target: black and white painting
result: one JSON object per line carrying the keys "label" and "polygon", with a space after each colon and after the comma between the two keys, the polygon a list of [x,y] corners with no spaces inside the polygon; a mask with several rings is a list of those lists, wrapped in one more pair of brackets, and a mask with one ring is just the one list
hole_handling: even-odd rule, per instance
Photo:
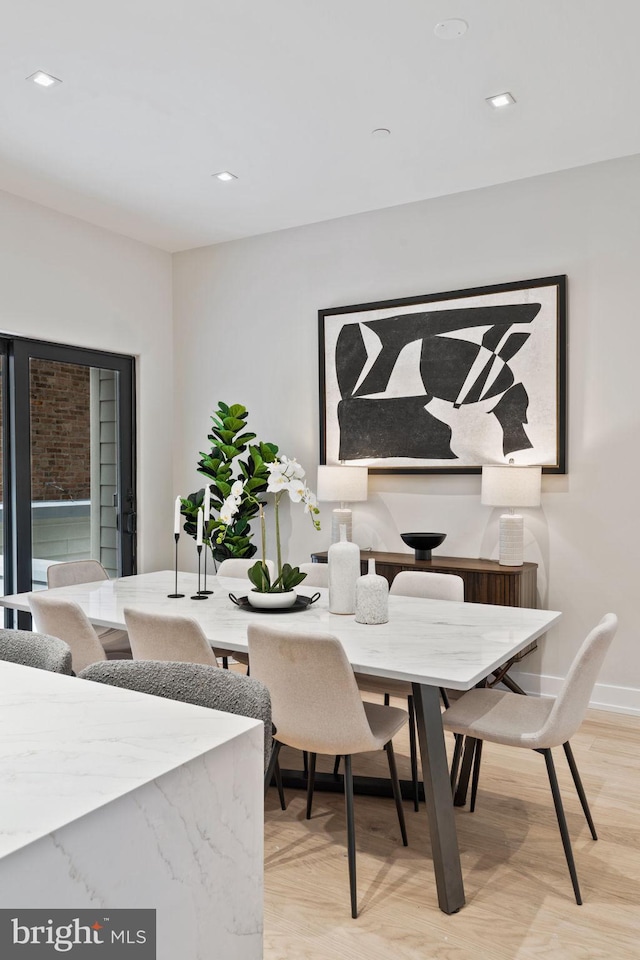
{"label": "black and white painting", "polygon": [[565,447],[566,277],[562,276],[412,298],[324,310],[320,314],[321,463],[336,464],[343,462],[363,465],[380,472],[477,472],[486,463],[542,464],[546,472],[565,473]]}

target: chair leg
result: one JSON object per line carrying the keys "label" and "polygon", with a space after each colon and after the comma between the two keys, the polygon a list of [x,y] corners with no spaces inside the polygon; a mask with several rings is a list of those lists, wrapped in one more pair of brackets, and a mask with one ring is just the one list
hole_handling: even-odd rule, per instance
{"label": "chair leg", "polygon": [[452,794],[455,790],[464,742],[464,737],[460,734],[455,734],[455,744],[451,768],[450,779]]}
{"label": "chair leg", "polygon": [[566,859],[572,882],[576,903],[581,906],[582,901],[572,849],[562,802],[550,747],[536,751],[544,754],[559,827],[562,839]]}
{"label": "chair leg", "polygon": [[276,760],[274,772],[275,780],[280,801],[281,808],[284,812],[286,809],[286,803],[281,772],[278,760]]}
{"label": "chair leg", "polygon": [[308,752],[303,750],[303,771],[305,779],[308,777]]}
{"label": "chair leg", "polygon": [[449,709],[450,703],[448,695],[445,688],[440,687],[439,690],[443,705],[444,705],[445,709]]}
{"label": "chair leg", "polygon": [[229,666],[228,657],[223,655],[222,659],[223,669],[228,670]]}
{"label": "chair leg", "polygon": [[351,755],[346,755],[344,766],[344,779],[347,828],[347,838],[351,907],[352,918],[357,918],[356,860],[355,836],[353,782],[352,774]]}
{"label": "chair leg", "polygon": [[311,815],[313,798],[315,776],[316,758],[316,753],[311,752],[309,755],[309,765],[307,777],[307,795],[306,818],[307,820],[311,819]]}
{"label": "chair leg", "polygon": [[271,755],[265,776],[264,785],[265,798],[266,798],[267,792],[273,778],[281,746],[281,742],[274,740],[273,742]]}
{"label": "chair leg", "polygon": [[419,812],[419,782],[418,771],[417,748],[416,727],[415,710],[413,696],[408,696],[407,701],[409,717],[409,735],[410,751],[411,773],[413,786],[414,802],[414,811]]}
{"label": "chair leg", "polygon": [[464,806],[466,802],[468,783],[471,774],[476,740],[472,737],[468,735],[464,737],[464,747],[459,775],[457,781],[454,796],[454,806]]}
{"label": "chair leg", "polygon": [[334,776],[338,776],[339,768],[341,757],[340,755],[336,755],[334,763],[333,774]]}
{"label": "chair leg", "polygon": [[390,776],[403,844],[404,846],[408,845],[401,791],[398,776],[393,745],[391,740],[383,746],[387,754]]}
{"label": "chair leg", "polygon": [[594,823],[590,811],[588,803],[571,747],[568,741],[563,744],[564,750],[572,775],[578,796],[593,839],[598,839]]}
{"label": "chair leg", "polygon": [[390,704],[390,695],[387,693],[385,693],[384,696],[384,705],[387,706]]}
{"label": "chair leg", "polygon": [[472,779],[471,797],[470,804],[470,812],[474,813],[479,778],[483,741],[479,739],[476,740],[474,761]]}

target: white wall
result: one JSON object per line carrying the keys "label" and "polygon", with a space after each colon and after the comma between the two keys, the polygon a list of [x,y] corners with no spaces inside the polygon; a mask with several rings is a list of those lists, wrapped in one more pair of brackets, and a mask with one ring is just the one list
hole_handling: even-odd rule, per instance
{"label": "white wall", "polygon": [[167,530],[156,522],[159,515],[171,516],[172,350],[171,282],[171,255],[0,191],[0,332],[137,356],[139,570],[152,569],[171,565],[172,551],[171,523]]}
{"label": "white wall", "polygon": [[[209,416],[218,400],[245,403],[255,432],[303,462],[314,482],[318,455],[318,309],[565,273],[569,280],[569,475],[543,479],[543,510],[528,512],[526,559],[538,561],[541,604],[563,611],[562,625],[549,635],[541,650],[524,662],[525,684],[535,686],[535,672],[543,671],[542,691],[554,692],[585,632],[609,609],[620,615],[620,632],[603,670],[594,701],[640,711],[640,662],[636,602],[640,547],[637,490],[640,466],[639,397],[640,314],[637,282],[640,259],[640,157],[632,157],[565,172],[181,253],[174,257],[174,304],[177,420],[174,487],[184,493],[202,485],[194,469],[200,450],[206,450]],[[480,477],[432,476],[372,476],[369,503],[354,506],[356,541],[387,550],[405,549],[398,532],[409,529],[437,529],[449,534],[442,551],[447,555],[496,556],[498,511],[479,505]],[[305,560],[311,550],[329,546],[329,508],[325,509],[323,532],[316,534],[299,508],[287,520],[289,560]]]}

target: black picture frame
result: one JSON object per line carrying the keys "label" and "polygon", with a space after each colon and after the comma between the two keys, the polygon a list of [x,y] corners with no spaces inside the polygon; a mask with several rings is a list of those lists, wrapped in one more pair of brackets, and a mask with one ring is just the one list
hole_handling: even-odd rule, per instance
{"label": "black picture frame", "polygon": [[487,463],[542,464],[544,474],[567,473],[566,367],[567,363],[567,276],[562,275],[319,310],[320,464],[348,463],[368,466],[370,471],[382,474],[432,473],[475,474]]}

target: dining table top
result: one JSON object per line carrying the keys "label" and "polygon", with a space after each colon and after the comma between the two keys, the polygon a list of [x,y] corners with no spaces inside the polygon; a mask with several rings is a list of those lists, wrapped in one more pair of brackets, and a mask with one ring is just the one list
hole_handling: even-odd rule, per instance
{"label": "dining table top", "polygon": [[[314,603],[301,610],[266,612],[234,604],[229,595],[246,596],[250,587],[249,581],[214,576],[207,579],[207,587],[213,591],[205,600],[192,600],[198,588],[197,574],[178,572],[178,590],[185,597],[169,598],[175,591],[175,572],[167,570],[57,588],[48,592],[64,596],[78,603],[95,626],[125,628],[124,608],[130,607],[164,615],[188,616],[200,624],[212,646],[246,653],[248,623],[268,623],[283,629],[335,635],[340,639],[352,666],[359,673],[466,691],[548,631],[562,616],[556,611],[438,600],[389,595],[389,622],[373,625],[357,623],[354,616],[330,613],[327,589],[299,586],[296,591],[302,596],[321,595]],[[0,605],[29,612],[28,593],[0,597]]]}

